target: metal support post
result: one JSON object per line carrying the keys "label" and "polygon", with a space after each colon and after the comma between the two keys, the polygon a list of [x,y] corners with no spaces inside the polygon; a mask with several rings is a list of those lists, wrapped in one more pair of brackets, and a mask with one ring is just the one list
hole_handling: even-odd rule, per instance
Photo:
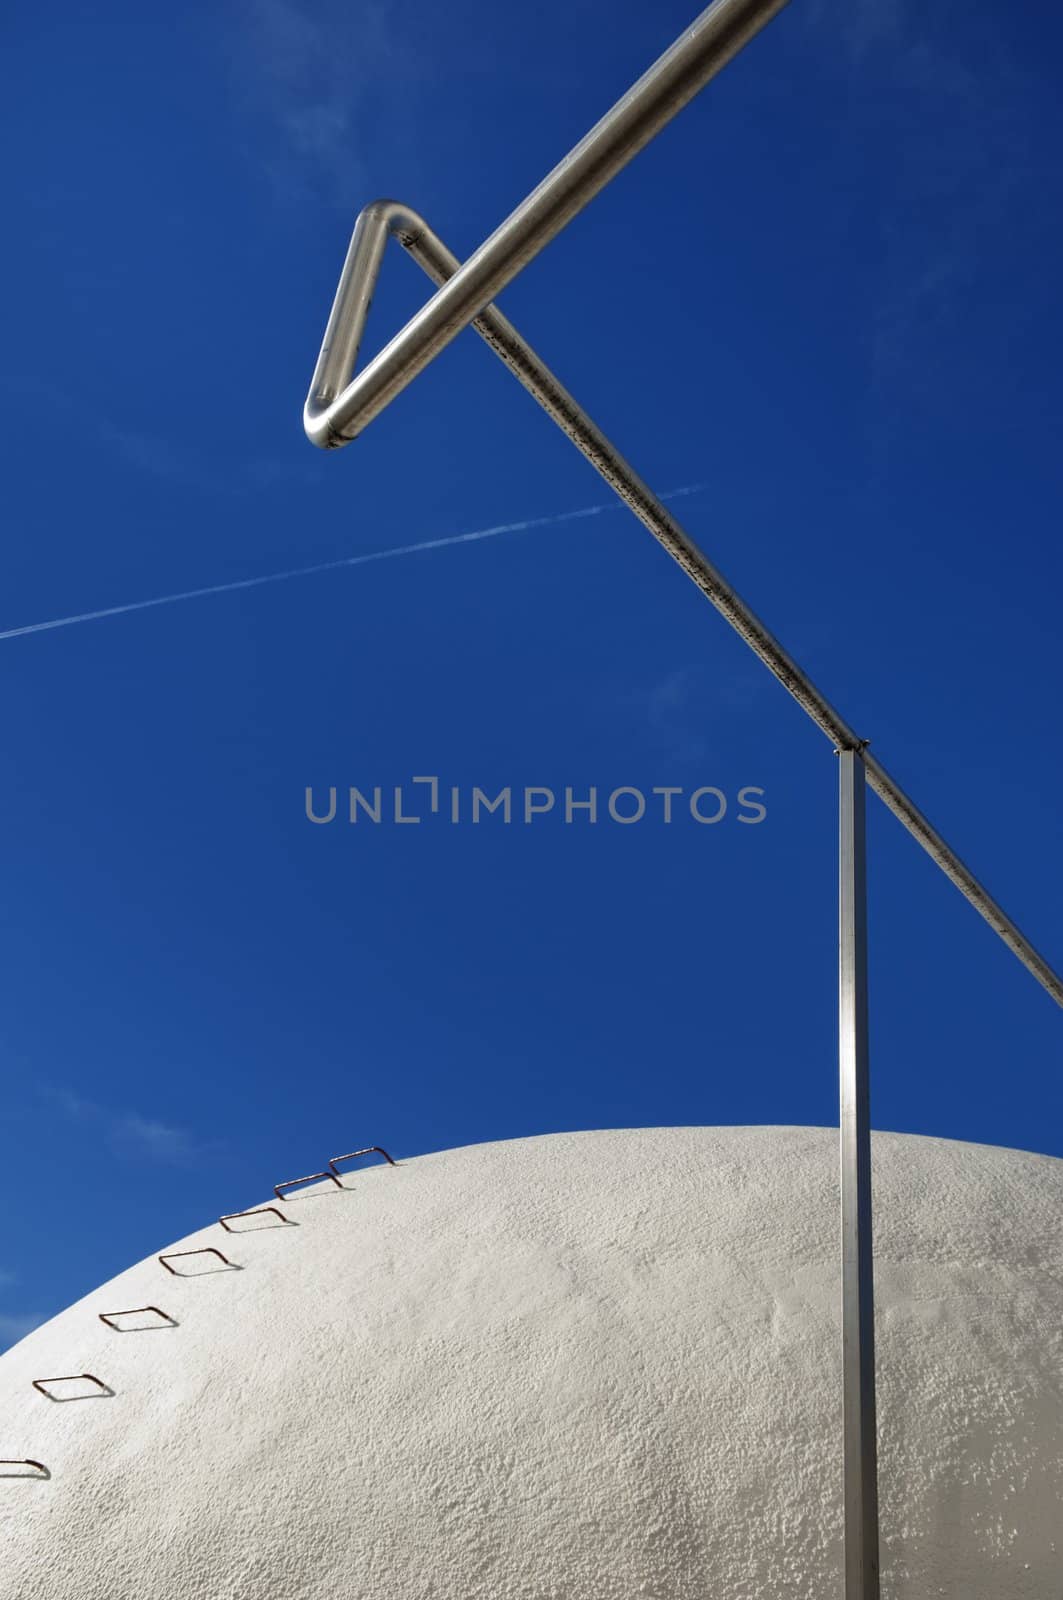
{"label": "metal support post", "polygon": [[858,748],[839,749],[839,1018],[840,1130],[845,1600],[879,1600],[879,1573],[869,1081],[864,758]]}

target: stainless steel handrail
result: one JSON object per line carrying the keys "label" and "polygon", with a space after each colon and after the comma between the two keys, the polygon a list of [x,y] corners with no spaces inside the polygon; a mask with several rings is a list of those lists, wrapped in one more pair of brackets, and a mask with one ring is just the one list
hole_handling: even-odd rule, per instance
{"label": "stainless steel handrail", "polygon": [[[479,334],[752,649],[833,744],[840,749],[863,749],[866,744],[790,655],[503,314],[489,305],[470,323]],[[437,285],[455,280],[462,269],[458,259],[418,212],[393,200],[379,200],[364,208],[357,220],[329,325],[331,330],[340,307],[348,373],[353,367],[388,236],[393,234]],[[1059,1006],[1063,1006],[1063,981],[880,762],[864,748],[864,762],[868,784]],[[326,364],[327,332],[316,372]]]}
{"label": "stainless steel handrail", "polygon": [[432,297],[353,382],[352,320],[360,310],[357,289],[342,277],[304,411],[304,425],[310,441],[326,449],[352,440],[699,91],[783,6],[787,0],[715,0],[472,255],[441,291]]}

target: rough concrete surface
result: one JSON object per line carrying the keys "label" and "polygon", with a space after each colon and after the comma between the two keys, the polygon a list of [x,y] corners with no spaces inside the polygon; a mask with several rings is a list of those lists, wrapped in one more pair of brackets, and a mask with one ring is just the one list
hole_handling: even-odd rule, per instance
{"label": "rough concrete surface", "polygon": [[[575,1133],[476,1146],[346,1174],[343,1191],[321,1184],[283,1206],[298,1227],[258,1216],[231,1237],[214,1224],[172,1248],[219,1247],[241,1270],[198,1256],[173,1278],[150,1257],[56,1317],[0,1358],[0,1455],[40,1459],[50,1478],[0,1478],[0,1593],[22,1600],[607,1600],[826,1600],[840,1594],[840,1442],[836,1134],[824,1129],[747,1127]],[[884,1600],[1062,1600],[1063,1581],[1063,1160],[910,1135],[874,1136]],[[67,1401],[45,1399],[30,1379],[83,1371],[98,1374],[114,1394]],[[96,1314],[153,1303],[173,1315],[177,1327],[114,1333]]]}

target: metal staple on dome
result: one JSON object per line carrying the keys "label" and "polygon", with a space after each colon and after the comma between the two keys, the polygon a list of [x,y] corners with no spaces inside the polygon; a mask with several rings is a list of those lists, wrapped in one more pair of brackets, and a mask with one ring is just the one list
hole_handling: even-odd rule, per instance
{"label": "metal staple on dome", "polygon": [[337,1163],[353,1159],[373,1153],[380,1153],[389,1165],[397,1166],[397,1164],[387,1151],[378,1146],[368,1147],[331,1158],[328,1164],[332,1174],[337,1175]]}
{"label": "metal staple on dome", "polygon": [[[50,1477],[49,1469],[42,1463],[31,1458],[0,1458],[0,1467],[7,1466],[20,1466],[25,1465],[36,1469],[45,1477]],[[18,1474],[5,1474],[5,1476],[27,1476]]]}
{"label": "metal staple on dome", "polygon": [[271,1213],[279,1218],[284,1225],[297,1225],[294,1220],[283,1215],[276,1207],[271,1206],[259,1207],[236,1213],[226,1214],[219,1218],[219,1224],[229,1233],[239,1232],[226,1225],[232,1220],[262,1214]]}
{"label": "metal staple on dome", "polygon": [[181,1276],[169,1264],[170,1260],[180,1257],[185,1257],[208,1253],[216,1256],[228,1267],[233,1268],[237,1265],[233,1263],[214,1247],[202,1247],[196,1250],[176,1252],[168,1252],[158,1256],[158,1261],[173,1275]]}
{"label": "metal staple on dome", "polygon": [[149,1312],[153,1312],[171,1326],[177,1326],[175,1319],[156,1306],[150,1305],[142,1307],[108,1313],[99,1313],[98,1318],[106,1325],[119,1332],[134,1331],[150,1331],[143,1329],[122,1329],[112,1319],[118,1317],[130,1316]]}
{"label": "metal staple on dome", "polygon": [[279,1200],[283,1201],[285,1197],[281,1192],[282,1190],[321,1179],[329,1179],[342,1189],[343,1185],[335,1172],[326,1170],[283,1182],[275,1186],[274,1193]]}
{"label": "metal staple on dome", "polygon": [[[83,1380],[93,1383],[97,1386],[103,1395],[110,1396],[113,1392],[108,1385],[90,1372],[54,1377],[41,1380],[31,1380],[32,1387],[53,1401],[56,1397],[48,1393],[47,1385]],[[83,1395],[67,1397],[71,1399],[95,1397]]]}

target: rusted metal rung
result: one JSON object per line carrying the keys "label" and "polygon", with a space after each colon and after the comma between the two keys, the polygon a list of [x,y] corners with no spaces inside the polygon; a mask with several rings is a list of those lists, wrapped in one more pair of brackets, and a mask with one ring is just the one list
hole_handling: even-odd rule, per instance
{"label": "rusted metal rung", "polygon": [[[43,1395],[50,1399],[58,1398],[48,1393],[48,1385],[84,1380],[97,1385],[103,1396],[111,1396],[113,1392],[110,1387],[92,1373],[83,1373],[53,1377],[41,1380],[31,1380],[32,1386]],[[67,1397],[67,1399],[97,1397],[84,1395]]]}
{"label": "rusted metal rung", "polygon": [[151,1331],[146,1329],[127,1329],[121,1328],[111,1319],[119,1317],[138,1315],[151,1312],[163,1319],[165,1324],[169,1326],[177,1326],[175,1319],[154,1305],[107,1313],[99,1313],[98,1318],[106,1325],[119,1332],[132,1331]]}
{"label": "rusted metal rung", "polygon": [[200,1254],[213,1254],[228,1267],[233,1268],[237,1266],[214,1247],[203,1247],[196,1250],[176,1252],[168,1252],[158,1256],[158,1261],[173,1275],[182,1275],[169,1265],[169,1261],[176,1258],[194,1256]]}
{"label": "rusted metal rung", "polygon": [[[45,1477],[50,1477],[49,1469],[42,1463],[31,1458],[0,1458],[0,1467],[9,1466],[28,1466],[34,1468]],[[2,1474],[7,1477],[29,1476],[24,1474]]]}
{"label": "rusted metal rung", "polygon": [[286,1197],[280,1192],[285,1189],[323,1179],[328,1179],[342,1189],[343,1186],[339,1178],[334,1172],[326,1170],[283,1182],[275,1186],[274,1193],[279,1200],[283,1201]]}
{"label": "rusted metal rung", "polygon": [[297,1225],[294,1220],[283,1215],[275,1206],[258,1207],[237,1213],[226,1214],[219,1218],[219,1222],[225,1231],[232,1233],[242,1231],[233,1229],[227,1226],[230,1221],[241,1218],[262,1214],[271,1213],[276,1216],[286,1225]]}
{"label": "rusted metal rung", "polygon": [[333,1174],[337,1174],[337,1163],[353,1159],[373,1153],[378,1153],[382,1155],[387,1163],[393,1166],[397,1166],[397,1164],[387,1151],[378,1146],[368,1147],[331,1158],[329,1162],[329,1167]]}

